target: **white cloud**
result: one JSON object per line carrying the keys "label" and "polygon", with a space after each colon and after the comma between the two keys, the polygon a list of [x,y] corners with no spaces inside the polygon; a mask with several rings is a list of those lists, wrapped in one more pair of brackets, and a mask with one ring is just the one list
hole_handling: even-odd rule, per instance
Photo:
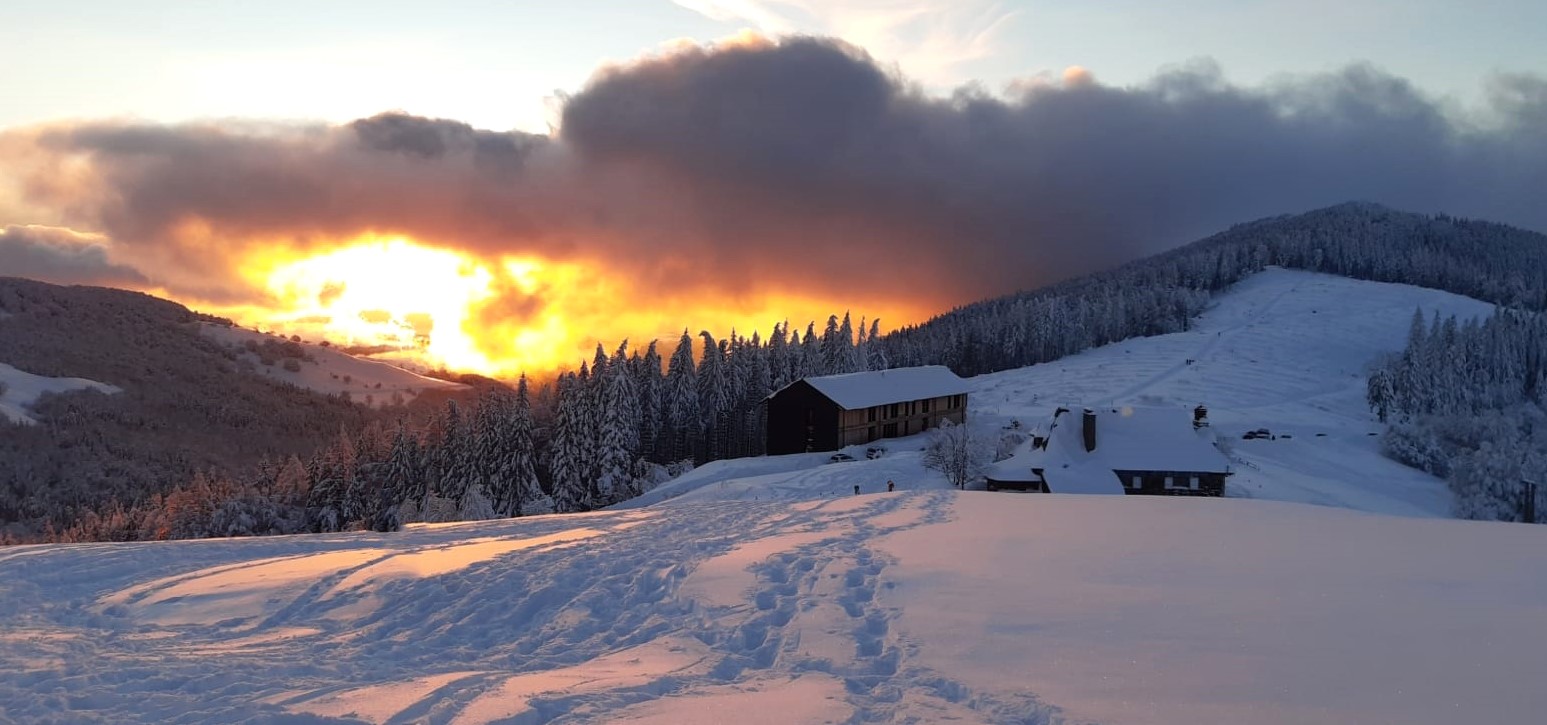
{"label": "white cloud", "polygon": [[1019,14],[997,2],[971,0],[674,0],[676,4],[722,22],[743,22],[769,35],[802,32],[838,37],[863,48],[882,61],[897,63],[906,73],[928,85],[954,85],[969,79],[960,70],[961,65],[991,56],[999,49],[1001,33]]}

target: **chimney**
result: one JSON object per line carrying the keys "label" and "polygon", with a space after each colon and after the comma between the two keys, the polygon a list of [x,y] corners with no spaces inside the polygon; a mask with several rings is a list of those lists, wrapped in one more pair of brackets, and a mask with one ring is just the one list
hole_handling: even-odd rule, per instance
{"label": "chimney", "polygon": [[1037,435],[1032,437],[1032,447],[1035,449],[1045,449],[1047,446],[1047,438],[1041,435]]}
{"label": "chimney", "polygon": [[1207,410],[1205,406],[1201,404],[1193,410],[1193,427],[1197,429],[1210,426],[1207,416]]}
{"label": "chimney", "polygon": [[1096,434],[1096,414],[1090,409],[1085,409],[1083,413],[1083,433],[1084,445],[1087,452],[1091,452],[1095,450],[1097,445]]}

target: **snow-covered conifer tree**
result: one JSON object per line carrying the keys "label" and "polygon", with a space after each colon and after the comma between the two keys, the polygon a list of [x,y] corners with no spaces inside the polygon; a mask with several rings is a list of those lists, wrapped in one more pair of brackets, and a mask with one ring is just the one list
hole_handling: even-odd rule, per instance
{"label": "snow-covered conifer tree", "polygon": [[702,421],[699,403],[697,377],[693,359],[691,339],[685,329],[670,360],[665,381],[666,386],[664,404],[666,436],[670,438],[666,456],[673,461],[692,457],[702,435]]}

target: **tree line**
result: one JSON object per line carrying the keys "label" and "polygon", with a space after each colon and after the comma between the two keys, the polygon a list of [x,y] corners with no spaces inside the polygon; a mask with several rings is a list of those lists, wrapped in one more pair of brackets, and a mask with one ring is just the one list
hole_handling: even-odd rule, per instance
{"label": "tree line", "polygon": [[[584,511],[632,497],[677,471],[712,460],[763,453],[763,398],[799,377],[938,363],[967,376],[1044,362],[1128,338],[1184,331],[1217,293],[1271,264],[1370,280],[1415,284],[1471,296],[1522,312],[1547,309],[1547,258],[1543,235],[1485,222],[1399,212],[1359,202],[1244,224],[1184,247],[1104,272],[960,307],[923,323],[882,335],[878,321],[853,325],[850,316],[831,316],[823,330],[776,325],[766,338],[683,333],[671,354],[663,358],[655,342],[632,350],[625,341],[610,354],[600,344],[593,359],[525,396],[508,390],[510,402],[476,401],[469,412],[451,404],[423,424],[405,423],[401,436],[355,428],[299,466],[268,463],[242,483],[212,483],[207,472],[201,488],[301,507],[279,519],[314,530],[390,524],[389,510],[401,520],[433,520],[445,516],[519,515],[539,510]],[[1372,385],[1392,385],[1391,399],[1380,399],[1390,415],[1400,386],[1413,415],[1438,417],[1417,389],[1488,403],[1482,410],[1498,411],[1515,379],[1501,373],[1473,392],[1456,393],[1415,367],[1403,379],[1373,380]],[[465,451],[515,447],[530,464],[493,464]],[[1470,338],[1465,324],[1424,330],[1424,341]],[[531,420],[529,433],[488,432],[512,419],[520,407]],[[386,471],[418,472],[415,486],[386,486]],[[517,483],[488,478],[488,470],[513,471]],[[1411,462],[1401,451],[1401,433],[1392,433],[1392,456]],[[1448,464],[1422,464],[1427,469],[1449,475]],[[1462,515],[1487,515],[1482,507]]]}
{"label": "tree line", "polygon": [[1383,442],[1390,457],[1446,479],[1456,498],[1456,514],[1464,518],[1509,521],[1521,520],[1525,479],[1547,484],[1547,416],[1543,408],[1547,377],[1547,317],[1534,311],[1500,308],[1485,320],[1435,317],[1426,323],[1421,311],[1415,312],[1405,349],[1375,367],[1369,375],[1367,398],[1372,410],[1391,425]]}

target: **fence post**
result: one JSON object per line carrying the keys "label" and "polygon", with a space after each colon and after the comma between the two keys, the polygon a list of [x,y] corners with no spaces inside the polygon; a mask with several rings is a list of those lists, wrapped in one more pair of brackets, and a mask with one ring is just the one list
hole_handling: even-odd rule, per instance
{"label": "fence post", "polygon": [[1522,521],[1529,524],[1536,524],[1536,483],[1532,481],[1522,479],[1523,494],[1522,499]]}

